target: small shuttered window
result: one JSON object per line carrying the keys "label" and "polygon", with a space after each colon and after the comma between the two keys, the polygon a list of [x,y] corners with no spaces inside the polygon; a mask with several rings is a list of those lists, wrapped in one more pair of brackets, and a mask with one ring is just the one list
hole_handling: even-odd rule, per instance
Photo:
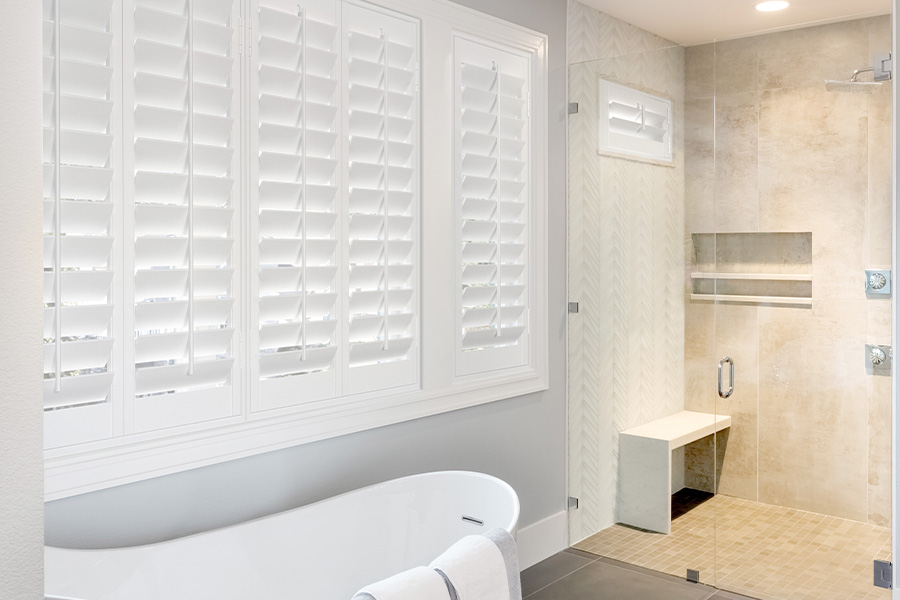
{"label": "small shuttered window", "polygon": [[459,262],[457,375],[468,375],[522,366],[528,362],[530,274],[533,265],[530,257],[531,193],[529,165],[530,143],[530,58],[512,50],[486,41],[457,37],[455,41],[456,69],[456,136],[457,154],[456,201],[458,205],[458,258]]}
{"label": "small shuttered window", "polygon": [[642,91],[606,81],[599,80],[599,132],[598,151],[603,154],[671,164],[673,160],[672,119],[672,104],[670,100],[654,96]]}

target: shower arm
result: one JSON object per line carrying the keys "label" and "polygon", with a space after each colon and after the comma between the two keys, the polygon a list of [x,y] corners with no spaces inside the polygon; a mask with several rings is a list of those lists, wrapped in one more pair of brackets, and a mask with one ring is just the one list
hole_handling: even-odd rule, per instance
{"label": "shower arm", "polygon": [[859,74],[866,72],[873,72],[875,67],[866,67],[864,68],[860,68],[855,70],[850,80],[852,82],[857,82],[857,78]]}

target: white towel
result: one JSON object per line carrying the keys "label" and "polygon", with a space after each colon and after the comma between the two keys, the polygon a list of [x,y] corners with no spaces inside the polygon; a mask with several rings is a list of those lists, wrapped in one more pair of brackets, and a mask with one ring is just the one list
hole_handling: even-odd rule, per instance
{"label": "white towel", "polygon": [[353,596],[353,600],[449,600],[450,596],[447,586],[443,578],[431,568],[423,567],[417,567],[400,573],[382,581],[366,586]]}
{"label": "white towel", "polygon": [[506,564],[502,554],[497,545],[485,536],[473,535],[462,539],[433,561],[430,566],[444,574],[455,589],[459,600],[511,600]]}

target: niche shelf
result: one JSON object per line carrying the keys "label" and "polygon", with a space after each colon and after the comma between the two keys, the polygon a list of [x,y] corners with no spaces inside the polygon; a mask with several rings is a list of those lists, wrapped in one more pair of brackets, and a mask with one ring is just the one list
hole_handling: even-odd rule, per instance
{"label": "niche shelf", "polygon": [[812,306],[812,245],[810,232],[742,232],[738,233],[692,233],[692,270],[690,274],[690,298],[694,301],[706,301],[804,306]]}

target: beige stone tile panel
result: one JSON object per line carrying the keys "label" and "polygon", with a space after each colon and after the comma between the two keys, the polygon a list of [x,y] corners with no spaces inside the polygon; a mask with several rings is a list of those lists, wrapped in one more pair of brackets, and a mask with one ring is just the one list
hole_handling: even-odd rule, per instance
{"label": "beige stone tile panel", "polygon": [[748,92],[756,92],[758,88],[759,37],[753,37],[715,43],[715,95],[720,98],[724,94],[728,94]]}
{"label": "beige stone tile panel", "polygon": [[759,212],[758,129],[759,98],[755,90],[751,92],[728,94],[717,94],[716,101],[715,159],[716,167],[716,181],[715,188],[716,206],[715,215],[717,232],[742,232],[758,230]]}
{"label": "beige stone tile panel", "polygon": [[690,100],[702,98],[712,98],[715,94],[715,82],[716,78],[715,67],[715,44],[707,44],[703,45],[692,46],[685,49],[685,99]]}
{"label": "beige stone tile panel", "polygon": [[867,520],[867,446],[866,371],[860,359],[866,336],[866,301],[837,301],[815,300],[812,309],[760,307],[759,452],[759,501],[863,521]]}
{"label": "beige stone tile panel", "polygon": [[[892,468],[892,444],[891,437],[892,417],[891,394],[892,381],[890,376],[870,372],[867,378],[868,416],[868,521],[874,525],[890,526],[891,518]],[[868,339],[870,343],[890,344],[891,332],[890,301],[870,300],[868,304]]]}
{"label": "beige stone tile panel", "polygon": [[867,176],[867,99],[857,94],[838,94],[815,88],[796,88],[769,91],[762,94],[760,104],[759,148],[760,194],[760,231],[811,231],[813,244],[813,298],[862,299],[864,294],[858,278],[865,260]]}
{"label": "beige stone tile panel", "polygon": [[715,113],[714,100],[710,98],[685,101],[685,140],[684,144],[685,162],[685,226],[688,234],[702,232],[710,233],[715,231]]}
{"label": "beige stone tile panel", "polygon": [[715,364],[718,359],[715,354],[715,305],[711,302],[691,301],[688,297],[685,301],[685,409],[694,411],[711,413],[715,410],[716,386]]}
{"label": "beige stone tile panel", "polygon": [[880,93],[868,97],[868,203],[867,207],[868,241],[867,263],[868,268],[890,267],[892,260],[892,174],[893,162],[892,139],[892,84],[888,81]]}
{"label": "beige stone tile panel", "polygon": [[[759,351],[759,307],[755,305],[721,303],[716,306],[716,357],[728,356],[733,359],[735,371],[735,387],[732,396],[726,399],[717,398],[715,414],[726,414],[732,416],[732,424],[730,428],[716,436],[717,468],[716,490],[721,493],[751,500],[757,500],[757,471]],[[726,372],[724,385],[728,384]]]}
{"label": "beige stone tile panel", "polygon": [[868,63],[868,22],[864,19],[774,33],[759,37],[759,87],[763,90],[790,87],[813,87],[823,89],[825,79],[843,80],[848,79],[856,69]]}
{"label": "beige stone tile panel", "polygon": [[892,41],[892,24],[890,15],[884,15],[864,20],[868,28],[868,54],[870,58],[877,54],[885,53],[891,51]]}

